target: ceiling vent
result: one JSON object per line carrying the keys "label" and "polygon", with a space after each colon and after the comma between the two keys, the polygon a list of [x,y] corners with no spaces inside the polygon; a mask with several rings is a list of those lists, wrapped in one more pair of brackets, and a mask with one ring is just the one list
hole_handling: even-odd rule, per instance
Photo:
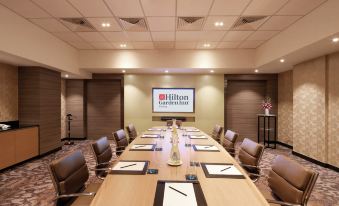
{"label": "ceiling vent", "polygon": [[70,29],[73,31],[81,32],[88,31],[95,31],[95,28],[84,18],[61,18],[60,20]]}
{"label": "ceiling vent", "polygon": [[203,25],[204,19],[204,17],[178,17],[177,24],[177,30],[182,31],[192,31],[201,30]]}
{"label": "ceiling vent", "polygon": [[145,19],[143,18],[119,18],[120,21],[125,31],[134,31],[139,32],[148,31],[148,27]]}
{"label": "ceiling vent", "polygon": [[262,25],[268,18],[268,16],[242,16],[240,17],[239,17],[237,21],[236,21],[232,27],[233,30],[257,30],[261,24]]}

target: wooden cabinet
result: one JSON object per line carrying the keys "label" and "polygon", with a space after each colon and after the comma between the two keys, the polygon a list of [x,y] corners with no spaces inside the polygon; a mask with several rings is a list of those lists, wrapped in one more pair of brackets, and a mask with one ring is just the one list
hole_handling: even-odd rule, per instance
{"label": "wooden cabinet", "polygon": [[0,170],[10,166],[15,164],[26,160],[39,155],[39,134],[38,127],[30,127],[28,128],[23,128],[14,130],[4,131],[0,132]]}

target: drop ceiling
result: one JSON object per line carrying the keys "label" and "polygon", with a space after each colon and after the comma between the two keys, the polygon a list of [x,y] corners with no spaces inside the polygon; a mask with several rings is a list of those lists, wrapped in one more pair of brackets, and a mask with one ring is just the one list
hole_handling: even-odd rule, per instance
{"label": "drop ceiling", "polygon": [[[38,26],[74,47],[81,50],[94,49],[235,49],[240,48],[255,49],[318,7],[328,0],[0,0],[1,4]],[[87,31],[77,29],[69,22],[62,20],[64,18],[83,19],[85,23],[93,26]],[[145,27],[140,28],[128,22],[142,17],[145,22],[139,20],[137,24]],[[238,25],[240,16],[248,23],[235,27],[233,25]],[[216,27],[215,22],[222,22],[224,26]],[[109,23],[110,27],[102,27],[103,23]],[[258,19],[251,23],[252,18]]]}

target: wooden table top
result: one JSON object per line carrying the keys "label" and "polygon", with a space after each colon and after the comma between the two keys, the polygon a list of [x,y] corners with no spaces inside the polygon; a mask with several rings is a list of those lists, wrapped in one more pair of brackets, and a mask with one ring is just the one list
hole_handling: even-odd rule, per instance
{"label": "wooden table top", "polygon": [[[159,180],[185,180],[185,175],[190,161],[210,163],[233,163],[244,175],[246,179],[214,178],[206,178],[204,173],[201,167],[197,167],[197,175],[208,205],[216,206],[221,205],[223,206],[228,205],[245,206],[268,205],[268,203],[245,172],[239,165],[234,158],[227,153],[224,148],[208,135],[202,132],[195,132],[190,134],[205,134],[209,139],[192,139],[191,144],[212,144],[218,147],[221,152],[196,152],[190,147],[185,147],[185,142],[180,130],[178,130],[179,136],[179,148],[181,157],[183,164],[178,167],[172,167],[167,164],[171,148],[170,138],[171,134],[170,131],[165,132],[165,137],[162,141],[162,151],[128,151],[133,144],[151,144],[160,140],[155,138],[142,138],[139,136],[128,146],[123,154],[119,158],[119,160],[150,160],[149,168],[160,170],[158,174],[134,175],[109,174],[104,180],[90,206],[106,206],[110,205],[129,206],[152,206],[153,204],[157,182]],[[160,131],[146,131],[147,134],[153,133],[156,134]],[[161,129],[166,127],[157,127]]]}

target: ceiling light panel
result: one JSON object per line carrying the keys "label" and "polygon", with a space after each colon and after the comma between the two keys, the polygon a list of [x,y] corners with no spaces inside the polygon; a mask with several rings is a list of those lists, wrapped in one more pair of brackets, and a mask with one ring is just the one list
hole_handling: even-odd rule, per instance
{"label": "ceiling light panel", "polygon": [[282,30],[286,28],[297,21],[297,20],[301,18],[301,16],[273,16],[265,22],[259,29],[260,30]]}
{"label": "ceiling light panel", "polygon": [[104,0],[107,4],[114,14],[115,16],[124,17],[139,17],[144,15],[140,4],[139,0]]}
{"label": "ceiling light panel", "polygon": [[85,16],[88,17],[111,17],[112,15],[107,7],[102,0],[68,0],[71,4]]}
{"label": "ceiling light panel", "polygon": [[[203,28],[205,30],[226,30],[230,29],[230,28],[234,23],[237,20],[238,16],[211,16],[207,17],[207,18]],[[223,26],[216,27],[215,24],[215,22],[222,22],[223,24]]]}
{"label": "ceiling light panel", "polygon": [[175,10],[176,0],[141,0],[141,3],[146,16],[168,16],[172,16],[172,17],[176,16]]}
{"label": "ceiling light panel", "polygon": [[108,41],[98,32],[77,32],[78,35],[83,39],[88,42],[101,42]]}
{"label": "ceiling light panel", "polygon": [[33,23],[39,26],[49,32],[64,32],[71,31],[68,28],[61,23],[55,19],[53,18],[44,18],[42,19],[30,19]]}
{"label": "ceiling light panel", "polygon": [[151,32],[152,37],[153,41],[174,41],[175,39],[175,32]]}
{"label": "ceiling light panel", "polygon": [[278,11],[277,15],[305,15],[311,11],[319,6],[327,0],[289,0],[289,1],[282,9]]}
{"label": "ceiling light panel", "polygon": [[[122,31],[122,29],[118,23],[114,18],[87,18],[88,22],[89,22],[94,26],[97,31]],[[107,23],[111,26],[107,27],[103,27],[102,25],[103,23],[107,24]]]}
{"label": "ceiling light panel", "polygon": [[175,29],[175,17],[147,17],[147,19],[150,31],[174,31]]}
{"label": "ceiling light panel", "polygon": [[272,15],[278,11],[282,6],[288,2],[288,0],[253,0],[246,9],[243,14],[244,15]]}
{"label": "ceiling light panel", "polygon": [[212,3],[212,0],[177,0],[177,16],[205,16],[207,15]]}
{"label": "ceiling light panel", "polygon": [[50,17],[50,15],[29,0],[0,0],[0,3],[4,5],[14,11],[20,15],[24,16],[26,18],[45,18]]}
{"label": "ceiling light panel", "polygon": [[210,13],[210,15],[240,15],[242,12],[246,7],[251,0],[215,0],[211,10]]}
{"label": "ceiling light panel", "polygon": [[65,0],[32,0],[48,12],[55,17],[80,17],[82,16],[70,3]]}

